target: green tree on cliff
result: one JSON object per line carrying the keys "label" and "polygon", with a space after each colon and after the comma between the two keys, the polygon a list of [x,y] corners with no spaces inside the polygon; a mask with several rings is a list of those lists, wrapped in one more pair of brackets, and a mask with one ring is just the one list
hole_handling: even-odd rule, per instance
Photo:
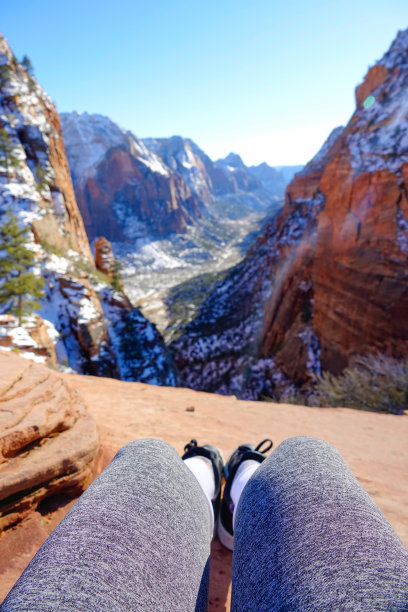
{"label": "green tree on cliff", "polygon": [[40,165],[42,164],[37,163],[35,168],[36,172],[36,189],[39,194],[43,191],[48,184],[47,175],[47,171]]}
{"label": "green tree on cliff", "polygon": [[17,168],[20,162],[19,161],[15,154],[15,146],[11,143],[10,138],[8,132],[4,128],[0,128],[0,164],[4,165],[6,169],[7,176],[11,175],[10,174],[10,169]]}
{"label": "green tree on cliff", "polygon": [[34,73],[34,69],[31,61],[27,55],[24,55],[24,56],[21,61],[21,64],[29,75],[32,76]]}
{"label": "green tree on cliff", "polygon": [[123,286],[122,273],[123,265],[119,260],[115,259],[112,265],[111,272],[111,284],[113,288],[117,291],[123,292]]}
{"label": "green tree on cliff", "polygon": [[35,261],[35,255],[26,245],[28,238],[28,228],[19,228],[17,216],[6,210],[7,219],[0,229],[0,303],[10,303],[10,311],[18,317],[19,325],[21,325],[23,316],[30,313],[39,306],[38,299],[43,296],[43,280],[30,271]]}

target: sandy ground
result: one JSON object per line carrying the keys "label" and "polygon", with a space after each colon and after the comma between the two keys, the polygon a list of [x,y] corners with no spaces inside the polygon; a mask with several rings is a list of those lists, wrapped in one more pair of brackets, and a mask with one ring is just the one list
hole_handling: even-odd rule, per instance
{"label": "sandy ground", "polygon": [[[224,397],[182,389],[156,387],[138,383],[126,383],[109,379],[70,375],[66,378],[81,393],[98,424],[105,462],[126,442],[143,437],[156,437],[169,441],[181,455],[184,445],[192,438],[196,438],[200,444],[211,443],[221,448],[226,458],[238,444],[245,442],[257,443],[265,437],[272,437],[275,447],[286,438],[298,435],[318,436],[337,447],[356,476],[381,509],[404,543],[408,547],[408,415],[400,416],[363,412],[347,409],[324,409],[256,402],[242,402],[233,397]],[[45,516],[35,513],[28,523],[0,538],[0,602],[42,542],[71,504]],[[231,578],[232,555],[215,540],[212,547],[210,596],[209,612],[229,610]]]}

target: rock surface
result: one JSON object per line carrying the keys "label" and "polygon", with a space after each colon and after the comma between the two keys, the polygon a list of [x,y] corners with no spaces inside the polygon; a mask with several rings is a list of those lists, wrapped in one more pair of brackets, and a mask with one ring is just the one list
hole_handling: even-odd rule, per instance
{"label": "rock surface", "polygon": [[76,496],[89,484],[93,461],[96,457],[99,445],[95,421],[87,411],[81,397],[62,377],[41,365],[31,364],[13,355],[0,353],[0,532],[14,525],[33,512],[45,498],[64,492]]}
{"label": "rock surface", "polygon": [[[408,524],[406,510],[408,503],[408,489],[404,486],[408,465],[408,416],[385,415],[346,409],[325,409],[259,402],[238,401],[234,398],[197,392],[187,389],[172,389],[92,377],[66,376],[65,380],[80,393],[97,423],[101,443],[115,451],[129,441],[143,437],[157,437],[169,441],[181,455],[185,443],[194,437],[201,443],[217,444],[226,458],[241,442],[258,442],[267,435],[273,439],[276,446],[286,438],[297,435],[309,435],[322,438],[336,446],[360,482],[376,502],[406,546],[408,545]],[[61,508],[58,512],[32,516],[28,525],[25,520],[17,529],[9,530],[0,540],[0,598],[6,594],[45,537],[43,522],[47,519],[46,530],[51,529],[63,512]],[[232,555],[215,540],[212,547],[210,599],[209,612],[229,611]]]}
{"label": "rock surface", "polygon": [[283,211],[256,241],[244,261],[227,276],[205,303],[198,318],[192,321],[185,334],[172,345],[184,384],[196,389],[238,394],[242,398],[253,399],[272,394],[282,395],[282,386],[290,393],[296,387],[305,390],[315,374],[325,369],[337,374],[359,354],[382,353],[397,357],[408,356],[408,166],[408,30],[399,33],[388,51],[357,90],[357,108],[347,127],[334,130],[315,158],[297,175],[287,189]]}

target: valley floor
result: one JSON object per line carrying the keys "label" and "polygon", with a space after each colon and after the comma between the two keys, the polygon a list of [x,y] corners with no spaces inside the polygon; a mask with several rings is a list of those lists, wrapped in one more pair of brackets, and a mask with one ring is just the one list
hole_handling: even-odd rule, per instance
{"label": "valley floor", "polygon": [[[241,261],[254,238],[260,231],[265,222],[266,211],[250,213],[235,219],[224,216],[204,217],[188,228],[186,234],[176,234],[161,239],[144,237],[136,238],[132,244],[120,243],[112,243],[115,255],[123,264],[123,277],[125,290],[134,305],[139,307],[145,317],[155,324],[162,334],[169,325],[176,329],[197,315],[201,302],[192,301],[186,296],[182,315],[172,307],[171,290],[176,287],[204,274],[214,276],[232,267]],[[278,203],[269,212],[276,212],[282,204]],[[205,284],[210,286],[211,279],[207,277]],[[172,333],[163,335],[169,335],[172,340]]]}

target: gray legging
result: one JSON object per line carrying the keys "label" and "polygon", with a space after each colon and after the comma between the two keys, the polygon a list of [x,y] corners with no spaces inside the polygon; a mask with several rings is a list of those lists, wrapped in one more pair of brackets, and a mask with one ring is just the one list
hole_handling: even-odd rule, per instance
{"label": "gray legging", "polygon": [[[81,497],[41,548],[0,607],[1,611],[167,611],[198,611],[207,609],[211,528],[208,504],[198,483],[171,446],[159,440],[143,439],[129,444],[120,450],[107,468]],[[278,610],[349,611],[408,610],[408,553],[382,514],[351,473],[337,451],[327,443],[313,438],[291,438],[281,444],[255,472],[243,492],[236,515],[233,569],[232,610],[254,612]]]}

